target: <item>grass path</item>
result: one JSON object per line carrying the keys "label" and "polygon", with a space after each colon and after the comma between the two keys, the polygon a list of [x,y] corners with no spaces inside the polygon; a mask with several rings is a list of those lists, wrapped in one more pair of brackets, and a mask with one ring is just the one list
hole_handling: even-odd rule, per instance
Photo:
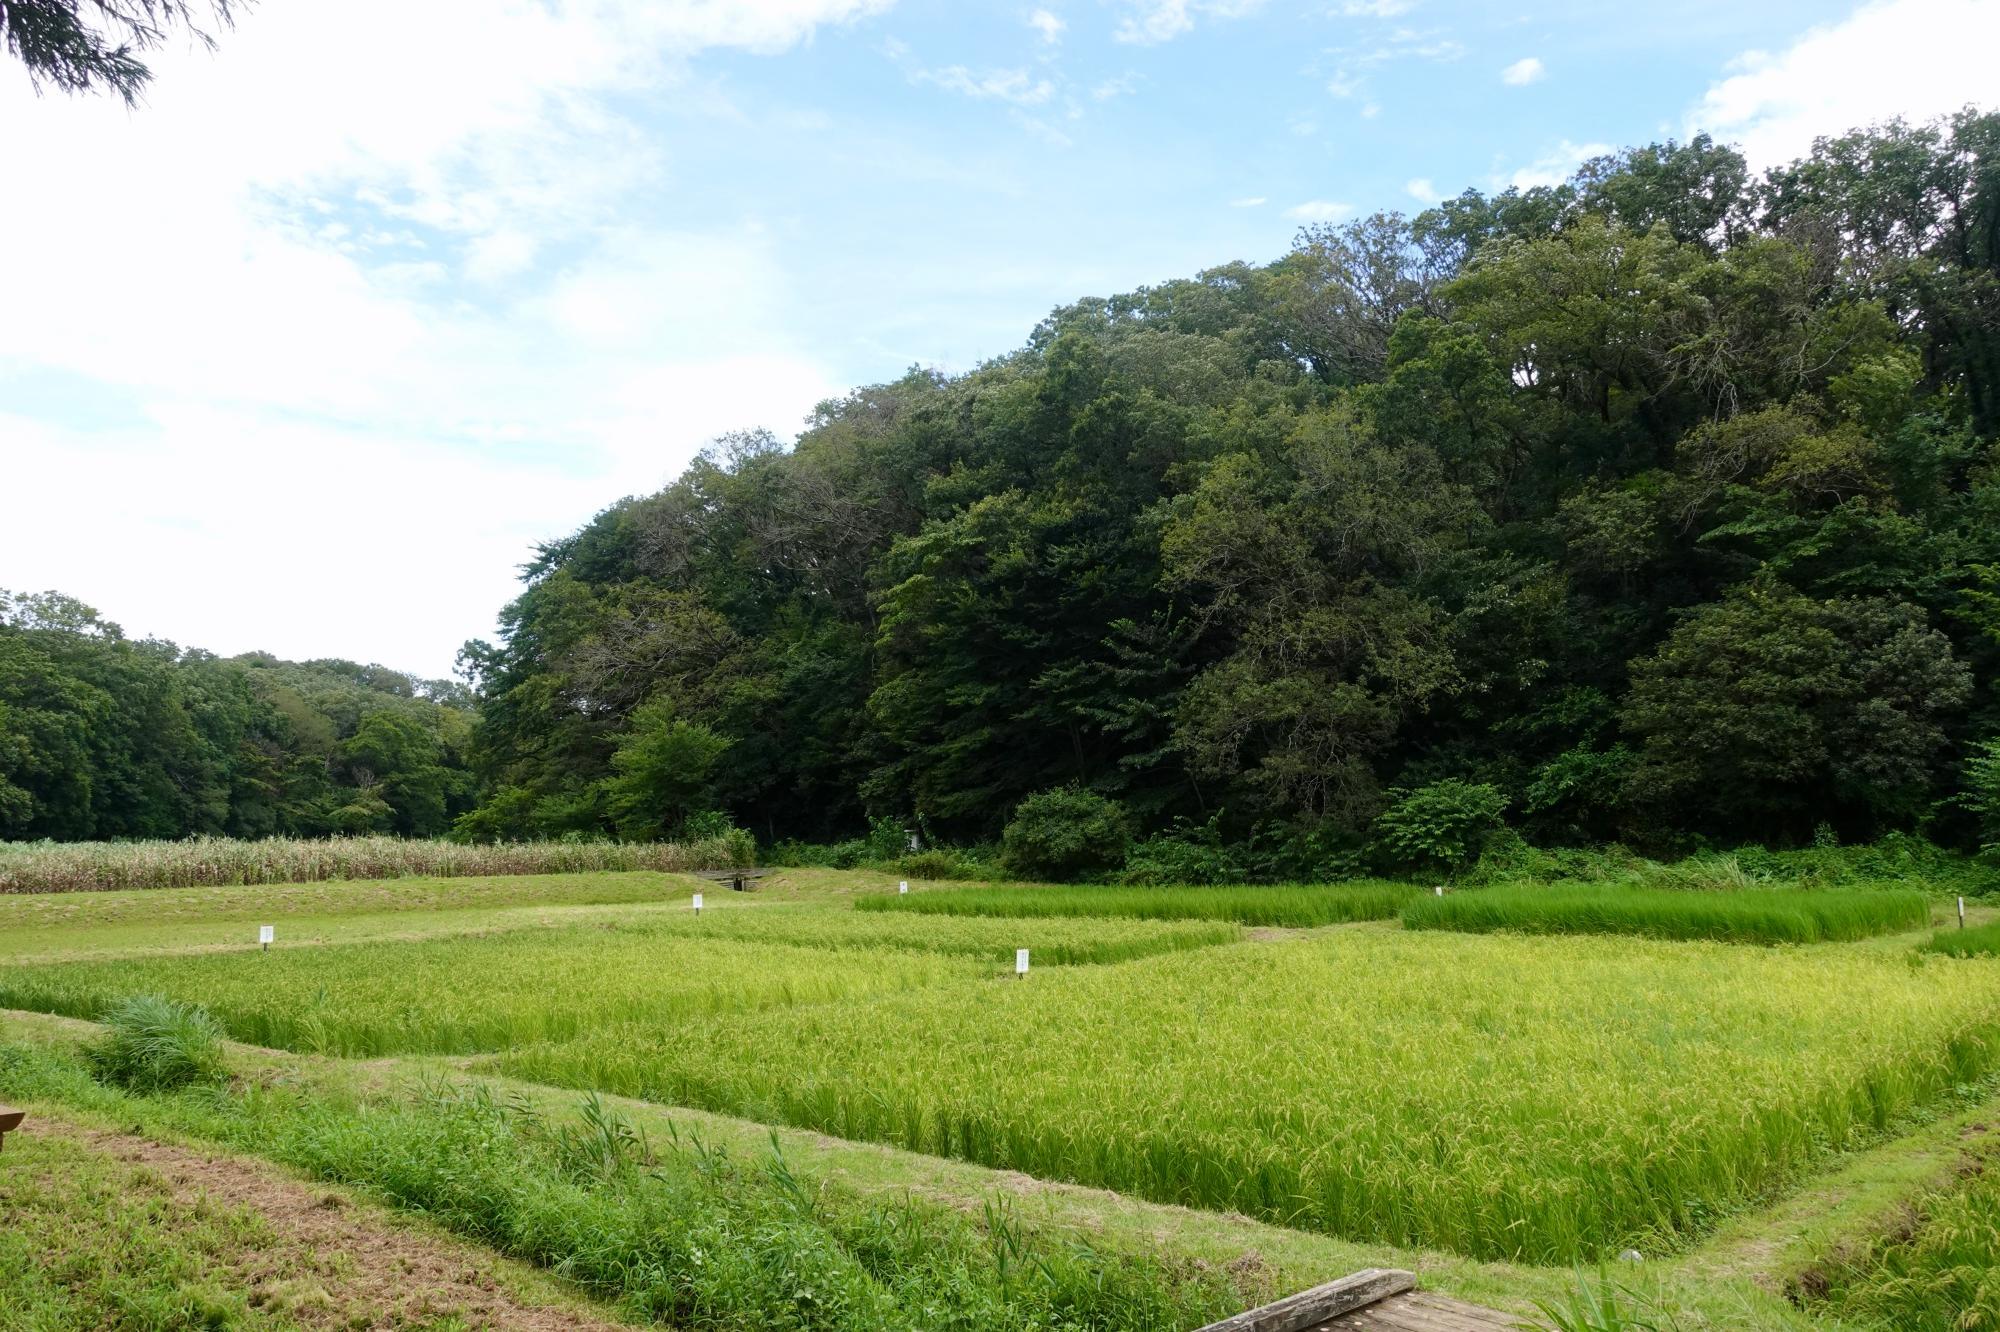
{"label": "grass path", "polygon": [[176,1145],[56,1118],[40,1110],[0,1158],[0,1294],[7,1327],[24,1332],[65,1332],[111,1326],[269,1329],[372,1328],[451,1332],[477,1328],[601,1332],[621,1327],[560,1288],[546,1275],[367,1204],[346,1190],[302,1182],[266,1162]]}

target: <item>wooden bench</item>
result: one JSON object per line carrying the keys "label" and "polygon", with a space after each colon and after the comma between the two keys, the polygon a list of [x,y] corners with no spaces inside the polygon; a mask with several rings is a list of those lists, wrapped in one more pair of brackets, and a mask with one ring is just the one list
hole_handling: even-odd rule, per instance
{"label": "wooden bench", "polygon": [[750,881],[764,877],[766,871],[742,869],[707,871],[697,872],[697,877],[716,882],[727,882],[735,892],[750,891]]}
{"label": "wooden bench", "polygon": [[1500,1312],[1416,1290],[1414,1274],[1396,1269],[1367,1269],[1204,1327],[1198,1332],[1513,1332],[1522,1325],[1519,1320]]}
{"label": "wooden bench", "polygon": [[25,1112],[0,1104],[0,1147],[4,1147],[5,1134],[18,1130],[25,1116]]}

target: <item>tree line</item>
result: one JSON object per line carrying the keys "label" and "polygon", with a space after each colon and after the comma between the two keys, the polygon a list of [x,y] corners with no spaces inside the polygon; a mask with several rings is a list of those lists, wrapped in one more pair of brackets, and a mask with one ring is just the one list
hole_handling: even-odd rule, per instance
{"label": "tree line", "polygon": [[957,376],[919,370],[821,405],[793,447],[760,433],[723,438],[661,493],[622,501],[538,554],[495,642],[469,644],[464,662],[480,693],[473,756],[487,795],[465,826],[483,836],[657,832],[700,810],[725,809],[765,837],[827,838],[885,816],[954,840],[990,839],[1029,793],[1070,786],[1112,798],[1140,825],[1352,839],[1411,791],[1467,791],[1543,842],[1857,839],[1906,828],[1961,842],[1977,834],[1970,781],[2000,728],[2000,470],[2000,116],[1970,111],[1934,124],[1888,124],[1820,141],[1808,157],[1763,175],[1706,136],[1600,157],[1560,187],[1463,194],[1426,211],[1303,230],[1288,255],[1059,308],[1017,350]]}
{"label": "tree line", "polygon": [[159,640],[133,640],[81,601],[55,593],[13,595],[0,588],[0,840],[174,838],[204,833],[246,837],[394,833],[417,837],[442,834],[474,804],[475,782],[466,762],[474,723],[470,693],[461,682],[417,680],[383,668],[336,660],[294,663],[259,654],[226,659]]}

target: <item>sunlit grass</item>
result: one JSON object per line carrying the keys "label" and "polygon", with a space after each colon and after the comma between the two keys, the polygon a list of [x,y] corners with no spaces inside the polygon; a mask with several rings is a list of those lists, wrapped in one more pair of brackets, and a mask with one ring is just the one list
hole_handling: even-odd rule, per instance
{"label": "sunlit grass", "polygon": [[1866,949],[1753,950],[1703,943],[1496,937],[1367,930],[1290,943],[1238,945],[1100,969],[1065,970],[731,1020],[664,1037],[629,1024],[504,1055],[495,1065],[518,1076],[699,1106],[1204,1207],[1228,1209],[1354,1238],[1556,1262],[1672,1243],[1772,1190],[1810,1162],[1992,1067],[2000,1056],[2000,989],[1965,968]]}
{"label": "sunlit grass", "polygon": [[1392,917],[1420,891],[1411,885],[1384,881],[1359,881],[1325,885],[1134,887],[1105,885],[942,888],[906,895],[880,895],[856,899],[857,908],[870,911],[996,917],[1059,916],[1125,917],[1154,920],[1206,919],[1231,921],[1250,926],[1299,928]]}
{"label": "sunlit grass", "polygon": [[1813,890],[1757,889],[1713,891],[1582,885],[1512,885],[1415,898],[1401,911],[1407,928],[1477,932],[1503,931],[1550,934],[1626,934],[1665,939],[1699,939],[1749,943],[1808,943],[1855,940],[1883,933],[1920,929],[1929,923],[1929,903],[1921,893],[1908,890]]}

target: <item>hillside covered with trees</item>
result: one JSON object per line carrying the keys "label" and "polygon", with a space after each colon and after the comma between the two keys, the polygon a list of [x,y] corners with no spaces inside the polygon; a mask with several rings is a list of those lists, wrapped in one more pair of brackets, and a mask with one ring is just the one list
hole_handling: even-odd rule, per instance
{"label": "hillside covered with trees", "polygon": [[261,655],[224,659],[157,640],[133,641],[82,602],[55,594],[14,595],[0,589],[0,838],[65,840],[179,837],[197,834],[318,836],[383,832],[420,836],[440,834],[472,804],[473,784],[463,762],[473,724],[468,690],[456,681],[419,681],[379,667],[334,660],[292,663]]}
{"label": "hillside covered with trees", "polygon": [[723,439],[663,492],[620,502],[539,554],[495,644],[471,644],[484,806],[461,826],[477,837],[668,831],[685,814],[721,807],[764,837],[841,835],[872,815],[916,822],[937,839],[989,839],[1028,793],[1072,784],[1116,799],[1141,827],[1211,822],[1222,834],[1351,839],[1400,792],[1429,788],[1504,806],[1509,823],[1540,841],[1806,840],[1827,827],[1846,840],[1914,828],[1960,844],[1977,836],[1976,761],[2000,730],[2000,469],[2000,116],[1966,113],[1942,125],[1882,127],[1820,142],[1810,157],[1759,178],[1734,150],[1698,137],[1591,161],[1563,187],[1460,196],[1425,212],[1305,230],[1287,255],[1057,309],[1017,351],[956,376],[919,371],[823,405],[794,448],[759,433]]}

